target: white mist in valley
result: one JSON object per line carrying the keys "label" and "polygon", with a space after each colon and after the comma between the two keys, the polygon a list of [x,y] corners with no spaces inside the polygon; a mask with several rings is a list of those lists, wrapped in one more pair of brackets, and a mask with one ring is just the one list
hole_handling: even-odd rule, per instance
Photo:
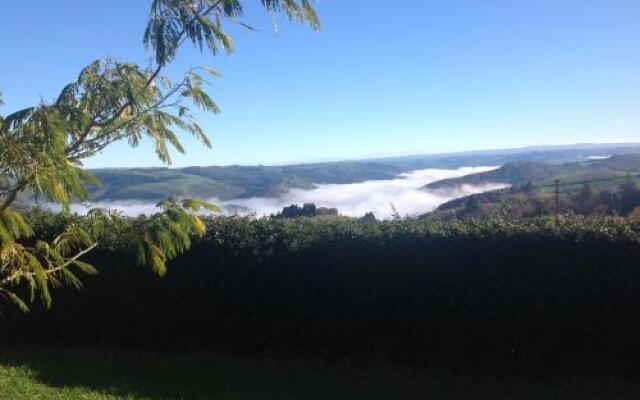
{"label": "white mist in valley", "polygon": [[378,218],[385,219],[391,217],[395,209],[401,216],[410,216],[432,211],[440,205],[450,200],[476,193],[503,188],[508,186],[500,183],[481,185],[464,185],[452,189],[440,190],[425,190],[422,186],[440,180],[460,177],[466,175],[489,171],[497,167],[464,167],[456,170],[428,169],[415,171],[403,174],[393,180],[372,180],[358,183],[346,184],[322,184],[311,190],[295,189],[291,190],[279,198],[254,198],[231,201],[226,203],[240,206],[252,210],[259,215],[267,215],[276,213],[286,206],[293,204],[313,203],[323,207],[337,208],[342,215],[353,216],[361,216],[368,212],[373,212]]}
{"label": "white mist in valley", "polygon": [[[372,211],[378,219],[389,219],[394,213],[394,209],[402,216],[413,216],[432,211],[445,202],[473,194],[504,188],[510,186],[502,183],[490,183],[478,185],[463,185],[447,189],[430,190],[422,188],[427,184],[444,179],[457,178],[467,175],[490,171],[498,167],[463,167],[455,170],[433,169],[418,170],[403,174],[392,180],[373,180],[348,184],[318,184],[311,190],[293,189],[278,197],[260,197],[222,201],[215,199],[208,200],[222,206],[226,213],[253,214],[260,217],[278,213],[284,207],[294,204],[313,203],[320,207],[337,208],[341,215],[358,217]],[[88,208],[97,207],[120,210],[123,214],[132,216],[157,212],[154,202],[126,201],[100,202],[89,205],[75,204],[71,210],[83,214]]]}

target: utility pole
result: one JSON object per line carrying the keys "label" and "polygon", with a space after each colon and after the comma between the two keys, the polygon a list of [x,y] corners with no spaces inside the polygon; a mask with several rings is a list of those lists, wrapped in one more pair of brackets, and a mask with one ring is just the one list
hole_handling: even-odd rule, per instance
{"label": "utility pole", "polygon": [[560,212],[559,193],[559,181],[557,178],[554,182],[555,186],[555,198],[556,212],[556,216],[558,216]]}

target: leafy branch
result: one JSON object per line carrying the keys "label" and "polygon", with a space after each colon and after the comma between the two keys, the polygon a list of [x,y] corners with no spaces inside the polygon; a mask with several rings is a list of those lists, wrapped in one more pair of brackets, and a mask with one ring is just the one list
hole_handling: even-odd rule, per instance
{"label": "leafy branch", "polygon": [[[130,220],[108,210],[92,210],[85,225],[71,223],[52,242],[35,238],[32,229],[12,206],[21,195],[31,194],[62,206],[63,213],[69,213],[72,201],[89,201],[88,185],[98,185],[97,180],[82,168],[82,161],[102,151],[113,143],[125,140],[134,148],[145,138],[152,141],[157,157],[166,164],[171,164],[170,148],[184,154],[179,135],[189,133],[207,147],[211,147],[211,142],[200,125],[191,117],[192,106],[217,115],[219,108],[203,87],[206,82],[203,76],[218,77],[219,73],[208,67],[190,68],[176,84],[162,71],[173,61],[182,45],[188,41],[199,49],[215,56],[219,51],[234,52],[233,40],[224,30],[223,21],[237,21],[244,14],[241,0],[153,0],[143,43],[154,55],[154,62],[148,67],[106,58],[95,61],[82,70],[75,81],[65,86],[56,99],[0,117],[0,295],[27,311],[27,301],[15,290],[25,283],[30,293],[28,301],[33,302],[38,296],[47,307],[51,304],[50,286],[68,285],[82,287],[76,271],[91,275],[98,271],[81,259],[108,237],[119,236],[136,249],[138,261],[161,275],[166,274],[166,262],[190,248],[192,236],[204,236],[205,226],[197,213],[220,211],[214,206],[198,199],[168,200],[157,204],[161,211],[153,216]],[[307,23],[314,29],[320,29],[319,20],[309,0],[261,0],[260,4],[271,14],[283,14],[289,19]]]}

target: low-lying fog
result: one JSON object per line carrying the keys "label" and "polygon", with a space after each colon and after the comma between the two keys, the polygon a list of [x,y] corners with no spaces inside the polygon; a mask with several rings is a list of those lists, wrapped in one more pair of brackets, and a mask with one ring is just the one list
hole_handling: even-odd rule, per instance
{"label": "low-lying fog", "polygon": [[[466,175],[488,171],[497,167],[463,167],[455,170],[429,169],[418,170],[403,174],[392,180],[375,180],[349,184],[322,184],[311,190],[293,189],[279,197],[263,198],[236,199],[222,202],[216,199],[207,199],[224,208],[227,213],[252,214],[263,216],[278,213],[283,207],[293,204],[313,203],[320,207],[338,208],[340,214],[357,217],[371,211],[380,219],[391,218],[394,207],[401,216],[412,216],[431,211],[447,201],[472,194],[504,188],[509,185],[498,183],[478,185],[463,185],[449,189],[433,191],[421,189],[424,185],[440,180],[459,177]],[[119,210],[126,215],[150,214],[156,211],[155,204],[137,201],[94,202],[90,207],[78,204],[73,206],[73,211],[80,213],[86,212],[88,208],[99,207]]]}

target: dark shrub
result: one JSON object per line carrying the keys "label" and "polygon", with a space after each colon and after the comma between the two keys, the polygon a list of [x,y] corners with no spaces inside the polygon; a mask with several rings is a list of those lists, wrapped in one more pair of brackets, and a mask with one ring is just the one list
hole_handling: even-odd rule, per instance
{"label": "dark shrub", "polygon": [[277,353],[342,358],[378,357],[420,365],[493,365],[527,369],[550,366],[616,368],[635,368],[640,356],[640,228],[637,223],[613,218],[567,217],[512,221],[502,220],[437,223],[411,220],[367,221],[337,218],[313,220],[218,218],[210,221],[210,235],[173,263],[168,275],[162,279],[135,265],[134,257],[121,250],[103,249],[92,254],[92,261],[100,267],[101,276],[85,278],[86,287],[82,291],[58,290],[51,311],[36,309],[24,316],[9,310],[0,327],[2,341],[26,341],[59,345],[120,346],[172,351],[215,349],[251,353]]}

